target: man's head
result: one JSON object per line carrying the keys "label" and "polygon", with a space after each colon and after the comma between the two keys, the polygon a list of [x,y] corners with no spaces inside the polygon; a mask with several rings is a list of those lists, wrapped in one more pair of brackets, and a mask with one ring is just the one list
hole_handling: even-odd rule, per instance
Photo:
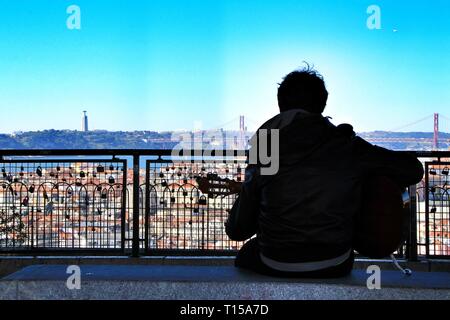
{"label": "man's head", "polygon": [[313,113],[320,114],[324,111],[327,101],[328,95],[323,78],[319,73],[308,65],[307,67],[292,72],[285,76],[283,80],[279,85],[278,92],[278,102],[281,113],[292,109],[303,109]]}

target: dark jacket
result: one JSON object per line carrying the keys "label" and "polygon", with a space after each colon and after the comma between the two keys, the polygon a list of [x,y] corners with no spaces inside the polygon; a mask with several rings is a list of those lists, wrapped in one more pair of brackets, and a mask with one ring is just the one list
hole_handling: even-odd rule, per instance
{"label": "dark jacket", "polygon": [[247,168],[245,181],[240,195],[233,207],[226,225],[226,233],[232,240],[243,241],[256,234],[263,255],[278,261],[287,262],[319,261],[336,257],[348,251],[352,246],[354,218],[360,209],[362,196],[362,185],[368,175],[383,175],[389,177],[403,187],[418,183],[423,177],[423,167],[416,158],[403,152],[396,152],[372,145],[355,135],[351,127],[335,126],[325,117],[297,110],[297,112],[282,113],[265,123],[261,128],[279,128],[280,161],[278,173],[271,176],[263,176],[258,166],[251,165]]}

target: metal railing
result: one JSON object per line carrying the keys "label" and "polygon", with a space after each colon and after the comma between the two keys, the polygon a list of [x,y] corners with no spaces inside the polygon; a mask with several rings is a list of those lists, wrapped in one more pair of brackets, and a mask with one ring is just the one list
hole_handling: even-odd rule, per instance
{"label": "metal railing", "polygon": [[[193,151],[174,157],[169,150],[0,150],[0,253],[69,253],[149,255],[234,255],[242,244],[228,239],[224,231],[224,224],[234,200],[234,196],[210,198],[199,190],[194,177],[212,173],[237,180],[243,179],[245,168],[245,151],[208,151],[209,156],[201,157],[203,150]],[[412,260],[422,257],[435,258],[450,258],[449,229],[449,208],[450,204],[448,178],[450,152],[415,152],[416,156],[422,159],[426,173],[422,182],[410,188],[411,208],[410,237],[398,254]]]}
{"label": "metal railing", "polygon": [[146,198],[145,212],[146,232],[145,237],[146,241],[145,250],[146,254],[186,254],[207,253],[224,255],[233,254],[239,249],[242,244],[231,240],[225,235],[224,224],[228,216],[228,211],[232,206],[236,198],[235,195],[215,197],[203,194],[198,188],[195,176],[205,176],[209,173],[216,174],[220,177],[243,181],[245,166],[245,155],[240,157],[230,157],[217,155],[209,158],[204,158],[200,161],[194,156],[187,156],[182,158],[162,157],[146,161]]}
{"label": "metal railing", "polygon": [[450,257],[450,217],[449,213],[450,205],[450,197],[449,174],[450,162],[442,161],[437,162],[425,162],[425,175],[424,186],[419,189],[420,204],[422,204],[418,211],[418,214],[421,227],[418,234],[422,243],[425,242],[425,246],[421,245],[425,248],[424,254],[429,257],[443,258]]}
{"label": "metal railing", "polygon": [[51,159],[45,160],[21,159],[2,159],[0,163],[0,249],[6,251],[32,251],[36,249],[57,251],[71,249],[96,250],[123,250],[125,233],[125,187],[126,178],[125,161],[116,159],[106,160]]}

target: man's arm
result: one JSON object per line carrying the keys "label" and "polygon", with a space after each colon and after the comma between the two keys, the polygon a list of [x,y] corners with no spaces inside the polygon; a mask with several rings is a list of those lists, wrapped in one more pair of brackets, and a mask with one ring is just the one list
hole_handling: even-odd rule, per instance
{"label": "man's arm", "polygon": [[381,175],[389,177],[401,187],[407,187],[421,181],[424,171],[422,164],[417,158],[412,155],[405,152],[392,151],[384,148],[372,145],[366,141],[359,137],[355,137],[354,140],[356,153],[362,167],[363,172],[369,175]]}
{"label": "man's arm", "polygon": [[259,189],[257,185],[258,168],[249,166],[246,171],[246,176],[239,196],[231,209],[228,219],[225,224],[225,230],[230,239],[236,241],[243,241],[248,239],[255,235],[258,229],[259,203]]}

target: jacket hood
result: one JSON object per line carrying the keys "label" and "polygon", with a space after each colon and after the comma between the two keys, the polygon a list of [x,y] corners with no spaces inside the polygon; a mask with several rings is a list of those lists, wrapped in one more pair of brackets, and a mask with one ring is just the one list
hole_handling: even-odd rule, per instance
{"label": "jacket hood", "polygon": [[267,130],[274,129],[279,129],[279,147],[280,163],[287,164],[298,161],[307,156],[316,149],[328,141],[335,132],[335,126],[330,122],[328,118],[318,114],[314,114],[301,109],[296,109],[280,113],[266,122],[260,127],[255,135],[259,133],[262,128]]}

